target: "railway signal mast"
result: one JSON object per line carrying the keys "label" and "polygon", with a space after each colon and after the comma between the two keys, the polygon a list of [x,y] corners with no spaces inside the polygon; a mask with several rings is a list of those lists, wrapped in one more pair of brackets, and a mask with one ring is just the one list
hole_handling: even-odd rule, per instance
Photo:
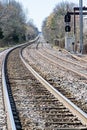
{"label": "railway signal mast", "polygon": [[[69,50],[70,50],[70,43],[74,43],[74,38],[73,37],[69,37],[69,33],[71,30],[70,21],[71,23],[71,16],[68,10],[64,18],[65,24],[65,33],[66,31],[65,36],[65,48]],[[73,46],[74,46],[74,44],[72,44]],[[74,49],[73,50],[74,52]],[[73,47],[73,48],[74,48],[74,47]]]}
{"label": "railway signal mast", "polygon": [[[65,36],[65,48],[69,50],[70,52],[70,44],[74,45],[73,46],[73,52],[74,50],[75,37],[76,33],[76,22],[75,15],[79,15],[80,21],[80,52],[82,55],[83,51],[83,15],[87,15],[87,12],[83,12],[83,10],[87,11],[87,7],[83,7],[83,0],[79,0],[79,7],[74,7],[74,12],[70,12],[68,11],[64,18],[65,24],[65,33],[66,31]],[[70,24],[71,16],[72,15],[74,15],[74,36],[70,38],[68,35],[68,32],[72,31],[71,30]]]}

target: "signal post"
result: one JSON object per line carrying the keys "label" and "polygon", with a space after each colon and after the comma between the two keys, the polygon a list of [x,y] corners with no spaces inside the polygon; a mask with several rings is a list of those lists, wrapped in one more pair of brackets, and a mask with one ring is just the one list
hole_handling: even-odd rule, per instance
{"label": "signal post", "polygon": [[[65,36],[65,48],[69,51],[74,51],[74,44],[75,42],[73,37],[69,37],[69,33],[71,30],[70,21],[71,23],[71,16],[69,12],[68,11],[64,18],[65,24],[65,33],[66,31]],[[73,48],[73,49],[72,50],[72,48]]]}
{"label": "signal post", "polygon": [[[87,15],[87,7],[82,7],[82,0],[79,0],[79,6],[81,7],[74,7],[74,12],[70,12],[68,11],[65,16],[64,18],[65,24],[65,33],[66,31],[65,36],[65,48],[70,51],[70,50],[69,46],[68,48],[69,44],[72,44],[73,52],[74,50],[75,39],[76,33],[76,21],[75,16],[78,15],[80,16],[80,52],[82,55],[83,51],[83,15]],[[74,15],[74,36],[73,37],[69,37],[69,33],[71,30],[70,23],[71,19],[71,15]],[[84,9],[84,13],[83,11]]]}

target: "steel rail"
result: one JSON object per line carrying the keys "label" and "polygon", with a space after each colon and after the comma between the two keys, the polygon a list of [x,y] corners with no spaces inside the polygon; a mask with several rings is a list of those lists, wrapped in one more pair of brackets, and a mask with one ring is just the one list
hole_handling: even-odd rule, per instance
{"label": "steel rail", "polygon": [[51,63],[58,65],[63,68],[72,72],[85,78],[86,79],[87,79],[87,75],[81,72],[79,72],[73,69],[69,68],[68,68],[65,66],[57,62],[56,62],[53,60],[45,56],[39,52],[38,52],[41,56],[50,61],[51,61]]}
{"label": "steel rail", "polygon": [[[9,126],[7,126],[9,130],[16,130],[16,128],[13,116],[11,107],[8,93],[6,79],[5,73],[5,69],[6,59],[5,61],[6,57],[5,56],[4,62],[3,60],[2,73],[2,77],[3,91],[4,98],[5,106],[5,110],[7,114],[7,125]],[[9,52],[11,51],[10,49]]]}
{"label": "steel rail", "polygon": [[26,63],[22,55],[22,52],[20,52],[20,57],[22,61],[30,72],[36,77],[36,79],[40,81],[53,95],[64,104],[64,106],[68,108],[73,114],[77,116],[82,123],[87,126],[87,114],[85,113],[79,108],[68,99],[57,90],[45,80],[31,67],[28,63]]}
{"label": "steel rail", "polygon": [[87,67],[87,66],[82,65],[75,62],[71,61],[67,59],[61,58],[60,56],[56,56],[56,55],[51,53],[50,51],[45,49],[44,47],[43,49],[44,51],[51,55],[55,57],[68,63],[70,63],[81,67],[86,69]]}
{"label": "steel rail", "polygon": [[[65,49],[62,49],[62,50],[70,55],[77,60],[82,61],[87,63],[87,60],[81,58],[70,52]],[[46,48],[47,48],[47,47],[46,46]],[[80,53],[80,55],[81,55],[81,54]]]}
{"label": "steel rail", "polygon": [[[67,51],[67,50],[64,49],[65,53],[66,52],[70,55],[77,60],[82,61],[87,63],[87,60],[83,59],[79,57],[77,56],[79,55],[72,54],[72,53]],[[82,56],[81,53],[80,55]]]}
{"label": "steel rail", "polygon": [[9,49],[8,50],[8,51],[3,61],[2,70],[2,79],[3,93],[4,99],[5,109],[7,116],[7,126],[9,130],[17,130],[13,115],[11,106],[8,92],[7,87],[8,85],[6,81],[6,77],[5,68],[6,70],[5,66],[7,57],[13,50],[23,46],[25,46],[29,45],[29,44],[34,42],[38,40],[39,36],[38,35],[35,39],[30,41],[16,46]]}

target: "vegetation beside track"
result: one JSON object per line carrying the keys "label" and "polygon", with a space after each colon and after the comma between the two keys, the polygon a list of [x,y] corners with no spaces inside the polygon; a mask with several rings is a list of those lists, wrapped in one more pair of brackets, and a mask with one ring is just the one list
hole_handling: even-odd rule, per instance
{"label": "vegetation beside track", "polygon": [[15,44],[22,43],[31,39],[34,39],[38,34],[38,30],[35,26],[31,21],[30,19],[27,23],[26,21],[26,17],[23,10],[21,5],[19,5],[21,4],[15,1],[12,1],[8,4],[4,4],[0,2],[0,47],[8,46],[11,45],[11,46]]}

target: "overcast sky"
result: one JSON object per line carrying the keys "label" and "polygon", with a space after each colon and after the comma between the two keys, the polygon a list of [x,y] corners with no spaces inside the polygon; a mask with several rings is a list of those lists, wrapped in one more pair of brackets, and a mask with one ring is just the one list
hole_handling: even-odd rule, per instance
{"label": "overcast sky", "polygon": [[[33,19],[34,23],[39,29],[40,31],[41,29],[42,21],[51,13],[56,5],[61,2],[66,1],[66,0],[15,0],[21,3],[22,4],[25,11],[27,15],[27,18],[30,19],[30,18]],[[73,2],[77,4],[78,6],[79,4],[79,0],[67,0],[69,2]],[[87,6],[87,0],[83,0],[83,5]]]}

